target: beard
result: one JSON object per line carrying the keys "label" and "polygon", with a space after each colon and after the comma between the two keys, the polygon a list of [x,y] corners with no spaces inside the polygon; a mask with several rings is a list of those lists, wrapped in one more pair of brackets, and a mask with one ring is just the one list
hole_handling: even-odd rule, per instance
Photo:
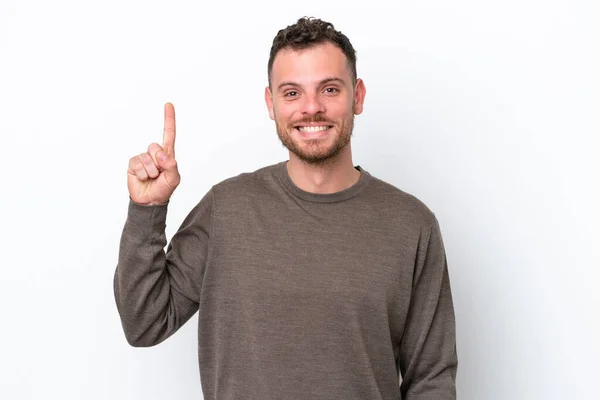
{"label": "beard", "polygon": [[[317,115],[301,119],[285,125],[276,118],[276,127],[279,138],[283,146],[305,163],[314,166],[323,166],[334,161],[348,144],[353,133],[354,123],[354,115],[352,112],[350,116],[342,120],[340,124],[334,124],[322,116]],[[295,126],[301,123],[318,123],[322,122],[326,125],[332,126],[330,134],[335,136],[331,145],[323,144],[324,140],[318,139],[298,140],[293,137],[297,132]]]}

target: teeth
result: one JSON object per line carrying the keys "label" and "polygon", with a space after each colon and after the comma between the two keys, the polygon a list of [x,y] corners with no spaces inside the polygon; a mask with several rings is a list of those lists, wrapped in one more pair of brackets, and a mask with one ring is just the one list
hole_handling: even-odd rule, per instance
{"label": "teeth", "polygon": [[308,127],[298,127],[298,129],[302,132],[308,133],[313,132],[317,132],[326,130],[330,127],[326,126],[312,126]]}

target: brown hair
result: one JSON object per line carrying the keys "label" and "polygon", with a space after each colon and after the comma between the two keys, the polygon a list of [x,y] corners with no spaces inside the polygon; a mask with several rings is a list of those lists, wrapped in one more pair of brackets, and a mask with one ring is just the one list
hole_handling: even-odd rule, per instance
{"label": "brown hair", "polygon": [[296,50],[304,49],[324,43],[329,42],[339,47],[346,57],[349,65],[354,84],[357,78],[356,65],[356,52],[349,40],[344,34],[334,28],[333,24],[322,20],[311,17],[304,17],[299,19],[296,23],[280,30],[275,37],[270,51],[270,55],[268,65],[268,74],[269,86],[271,82],[271,73],[275,57],[279,51],[288,48]]}

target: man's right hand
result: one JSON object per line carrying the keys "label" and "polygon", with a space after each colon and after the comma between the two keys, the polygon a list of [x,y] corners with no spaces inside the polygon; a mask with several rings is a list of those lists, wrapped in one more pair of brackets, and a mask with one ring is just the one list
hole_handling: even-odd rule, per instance
{"label": "man's right hand", "polygon": [[163,144],[152,143],[148,148],[147,152],[131,158],[129,162],[127,183],[130,197],[135,202],[144,205],[166,204],[180,182],[180,176],[175,158],[174,146],[176,133],[174,106],[170,103],[166,103],[164,110],[164,123]]}

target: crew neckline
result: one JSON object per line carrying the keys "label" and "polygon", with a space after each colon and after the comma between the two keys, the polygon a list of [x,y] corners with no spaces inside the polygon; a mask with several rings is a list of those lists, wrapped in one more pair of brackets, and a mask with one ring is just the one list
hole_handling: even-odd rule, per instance
{"label": "crew neckline", "polygon": [[315,193],[306,191],[297,186],[290,178],[287,168],[287,161],[281,161],[276,167],[276,173],[280,181],[288,191],[292,193],[295,196],[305,201],[320,203],[331,203],[344,201],[352,198],[361,193],[367,186],[372,176],[359,165],[353,167],[359,171],[360,171],[359,179],[351,186],[343,190],[332,193]]}

